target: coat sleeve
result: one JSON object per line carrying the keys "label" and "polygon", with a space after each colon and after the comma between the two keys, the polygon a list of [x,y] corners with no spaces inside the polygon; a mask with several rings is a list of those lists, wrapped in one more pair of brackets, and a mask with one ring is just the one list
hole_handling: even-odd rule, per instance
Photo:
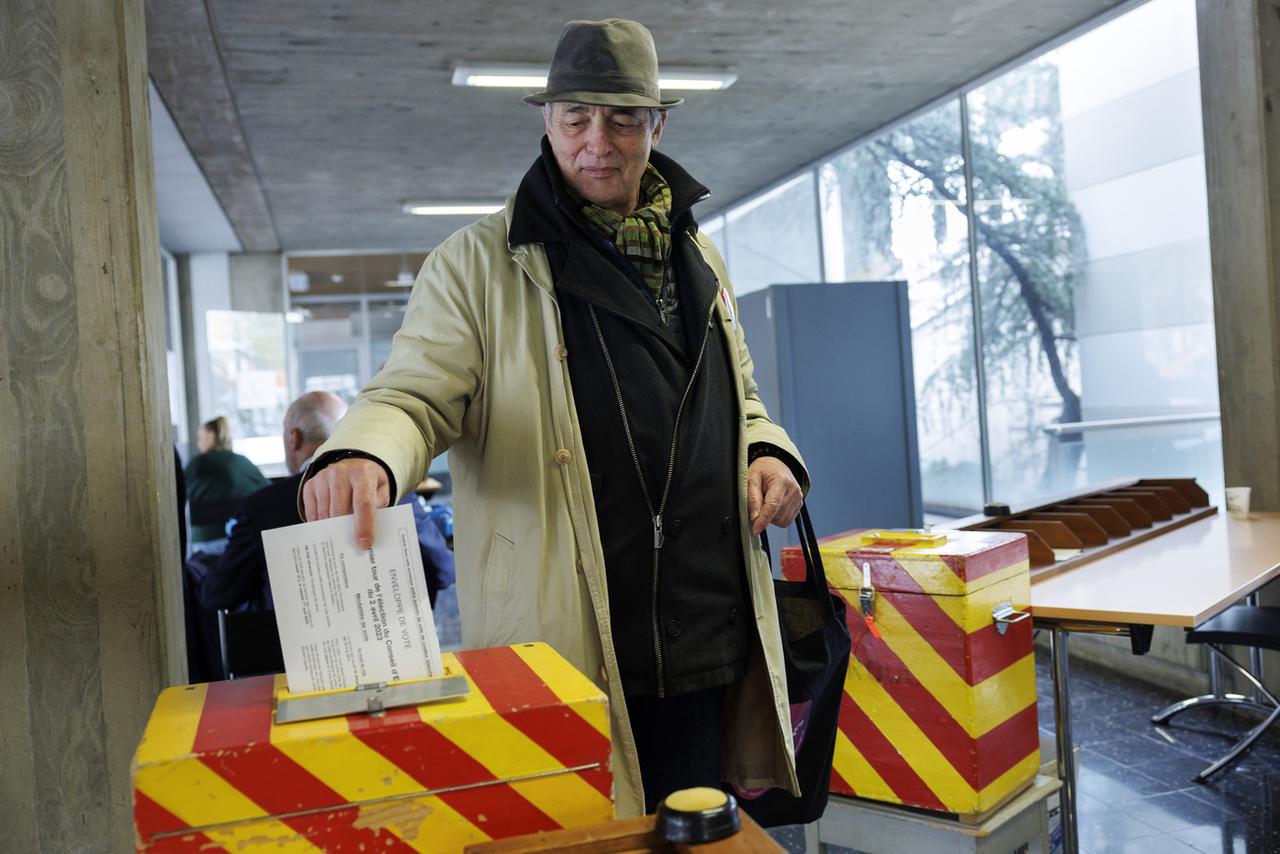
{"label": "coat sleeve", "polygon": [[741,323],[737,321],[738,313],[736,298],[725,264],[714,243],[699,231],[695,239],[704,257],[722,287],[726,289],[732,308],[731,334],[735,340],[742,382],[748,447],[759,445],[769,445],[782,453],[782,458],[793,471],[803,490],[807,495],[810,485],[809,476],[800,453],[783,428],[772,421],[758,393],[758,387],[754,379],[754,369]]}
{"label": "coat sleeve", "polygon": [[[336,451],[357,451],[381,462],[393,478],[392,504],[412,490],[424,475],[432,458],[446,450],[460,436],[468,407],[480,392],[483,360],[482,326],[488,265],[473,228],[454,234],[428,256],[416,279],[399,332],[395,335],[390,355],[375,377],[366,385],[314,459],[323,465],[325,456]],[[312,465],[303,482],[320,469]]]}

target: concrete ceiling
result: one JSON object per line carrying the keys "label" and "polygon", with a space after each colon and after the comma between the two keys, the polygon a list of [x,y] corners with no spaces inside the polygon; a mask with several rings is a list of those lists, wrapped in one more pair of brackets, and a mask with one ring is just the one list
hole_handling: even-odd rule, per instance
{"label": "concrete ceiling", "polygon": [[[564,20],[620,14],[620,10],[593,3],[539,2],[531,3],[320,0],[148,0],[149,51],[153,77],[196,157],[245,246],[291,250],[429,249],[467,220],[405,216],[400,205],[407,199],[501,198],[513,190],[537,152],[542,120],[536,110],[519,102],[520,92],[452,87],[450,74],[456,62],[547,62]],[[699,207],[701,217],[1112,8],[1120,0],[774,0],[687,0],[678,4],[633,0],[624,11],[653,30],[662,64],[730,66],[740,75],[735,86],[722,93],[685,93],[686,104],[672,114],[661,147],[711,188],[713,198]]]}

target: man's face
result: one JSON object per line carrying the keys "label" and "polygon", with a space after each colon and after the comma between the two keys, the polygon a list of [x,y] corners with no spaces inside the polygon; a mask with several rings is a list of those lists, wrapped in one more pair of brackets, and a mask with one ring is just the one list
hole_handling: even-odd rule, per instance
{"label": "man's face", "polygon": [[546,131],[563,178],[573,191],[586,201],[622,214],[630,213],[637,205],[640,183],[651,150],[659,141],[666,119],[666,112],[660,112],[656,123],[651,124],[649,109],[625,108],[558,102],[553,104],[546,120]]}

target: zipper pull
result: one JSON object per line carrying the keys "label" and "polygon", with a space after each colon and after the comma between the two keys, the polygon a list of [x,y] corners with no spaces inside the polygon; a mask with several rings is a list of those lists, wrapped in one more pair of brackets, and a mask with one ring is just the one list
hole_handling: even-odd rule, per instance
{"label": "zipper pull", "polygon": [[665,536],[662,529],[662,517],[660,514],[653,517],[653,533],[654,535],[653,542],[655,550],[659,550],[663,547],[665,540]]}

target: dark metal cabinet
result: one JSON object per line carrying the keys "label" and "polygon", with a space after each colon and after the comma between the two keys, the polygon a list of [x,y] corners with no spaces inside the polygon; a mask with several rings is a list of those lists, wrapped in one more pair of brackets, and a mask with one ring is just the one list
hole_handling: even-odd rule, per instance
{"label": "dark metal cabinet", "polygon": [[[857,527],[920,527],[922,512],[907,284],[903,282],[855,282],[849,283],[776,285],[738,298],[740,317],[754,364],[759,393],[773,420],[785,427],[804,457],[813,484],[808,500],[817,535],[824,536]],[[775,543],[795,543],[794,529],[770,534]]]}

